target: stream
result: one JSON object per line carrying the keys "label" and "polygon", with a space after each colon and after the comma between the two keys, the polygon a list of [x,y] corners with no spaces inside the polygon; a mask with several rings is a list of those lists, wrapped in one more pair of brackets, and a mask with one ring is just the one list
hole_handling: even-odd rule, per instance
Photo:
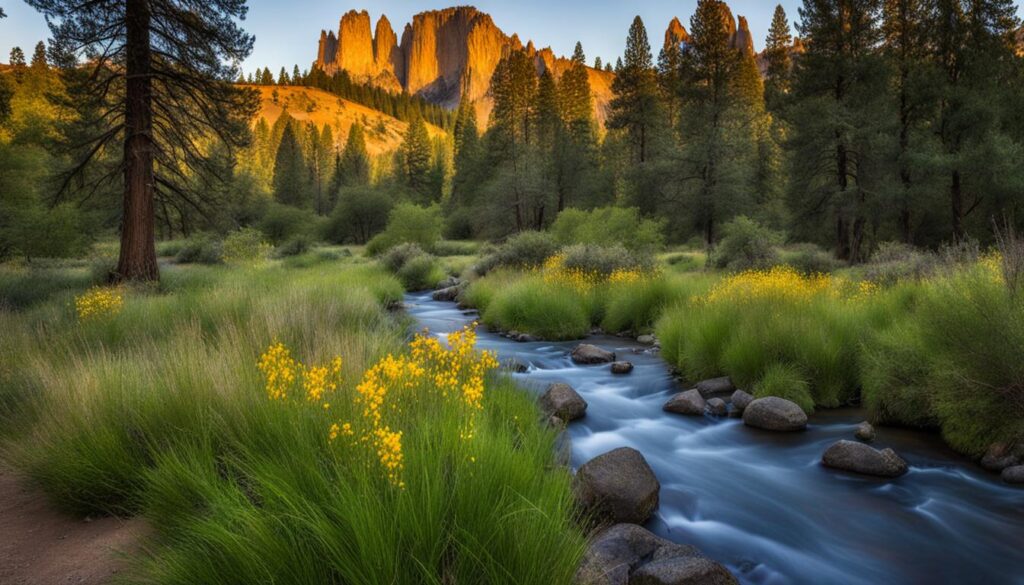
{"label": "stream", "polygon": [[[516,342],[479,328],[477,348],[496,351],[501,361],[513,358],[530,367],[526,373],[512,374],[522,387],[538,393],[552,382],[570,383],[589,404],[586,417],[569,425],[574,469],[597,455],[626,445],[642,452],[661,483],[660,506],[646,528],[673,541],[691,544],[728,567],[743,584],[1024,584],[1024,489],[1011,487],[945,446],[937,434],[878,427],[873,447],[892,447],[911,465],[908,474],[894,480],[882,480],[823,468],[820,455],[837,439],[853,439],[854,429],[865,415],[857,409],[839,409],[813,414],[805,433],[773,433],[745,427],[738,418],[685,417],[664,412],[661,406],[680,388],[662,359],[631,339],[594,335],[586,341],[613,351],[636,366],[630,375],[612,376],[608,365],[578,366],[567,355],[578,342]],[[419,328],[441,337],[474,321],[475,314],[457,309],[454,303],[433,301],[429,292],[407,294],[405,308]]]}

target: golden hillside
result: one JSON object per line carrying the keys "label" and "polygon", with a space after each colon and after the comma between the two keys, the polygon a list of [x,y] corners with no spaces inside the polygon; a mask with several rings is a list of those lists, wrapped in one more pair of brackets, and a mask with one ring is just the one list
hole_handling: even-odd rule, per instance
{"label": "golden hillside", "polygon": [[[371,156],[392,152],[398,148],[409,124],[379,111],[318,89],[298,86],[251,86],[261,92],[262,101],[259,116],[272,125],[286,109],[293,118],[305,122],[311,122],[318,127],[330,125],[337,141],[343,146],[352,124],[357,122],[364,125],[367,149]],[[445,136],[444,131],[437,127],[427,124],[431,137]],[[276,101],[274,95],[276,89]]]}

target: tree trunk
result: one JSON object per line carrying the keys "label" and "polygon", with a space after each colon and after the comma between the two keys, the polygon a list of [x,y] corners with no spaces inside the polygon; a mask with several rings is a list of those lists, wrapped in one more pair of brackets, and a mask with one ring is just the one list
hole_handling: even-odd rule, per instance
{"label": "tree trunk", "polygon": [[952,172],[950,191],[951,201],[952,223],[952,228],[954,241],[959,242],[965,240],[965,230],[963,225],[964,213],[964,207],[960,173],[958,169]]}
{"label": "tree trunk", "polygon": [[901,70],[900,82],[901,86],[900,93],[900,118],[899,151],[900,168],[899,173],[903,191],[903,195],[898,217],[898,223],[903,243],[912,244],[910,198],[912,186],[912,179],[907,158],[909,154],[910,108],[908,103],[907,88],[909,72],[905,65]]}
{"label": "tree trunk", "polygon": [[154,148],[152,126],[152,98],[150,28],[152,14],[148,0],[126,0],[126,97],[124,159],[124,191],[120,254],[114,278],[119,281],[159,281],[159,272],[156,258],[154,232]]}

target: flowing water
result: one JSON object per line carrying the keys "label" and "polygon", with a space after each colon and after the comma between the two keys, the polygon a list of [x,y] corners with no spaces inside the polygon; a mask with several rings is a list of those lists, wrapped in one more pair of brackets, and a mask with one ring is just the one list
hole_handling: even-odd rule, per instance
{"label": "flowing water", "polygon": [[[661,483],[660,506],[647,528],[674,541],[695,545],[707,555],[725,564],[743,583],[758,584],[1024,584],[1024,489],[1011,487],[945,447],[938,437],[929,433],[879,428],[874,446],[894,448],[910,465],[910,472],[895,480],[882,480],[830,470],[819,465],[822,452],[837,439],[850,439],[864,414],[850,408],[814,414],[805,433],[772,433],[745,427],[740,420],[682,416],[662,412],[662,406],[679,388],[662,359],[631,340],[603,335],[586,341],[614,351],[636,365],[631,375],[613,376],[607,366],[577,366],[567,356],[577,342],[514,342],[480,328],[478,347],[496,351],[502,361],[513,358],[529,366],[529,372],[513,375],[522,386],[538,393],[555,381],[570,383],[589,404],[586,417],[569,425],[573,468],[615,447],[630,446],[644,454]],[[426,292],[406,295],[407,310],[419,326],[440,337],[473,321],[476,316],[458,309],[453,303],[433,301]]]}

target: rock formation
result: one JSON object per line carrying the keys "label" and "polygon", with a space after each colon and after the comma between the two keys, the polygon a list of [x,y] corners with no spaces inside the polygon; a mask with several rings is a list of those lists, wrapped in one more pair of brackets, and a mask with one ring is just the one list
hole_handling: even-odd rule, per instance
{"label": "rock formation", "polygon": [[[456,107],[464,91],[472,100],[485,102],[492,74],[501,58],[511,50],[524,48],[516,34],[509,36],[496,26],[490,16],[472,7],[462,6],[419,13],[404,28],[400,43],[387,18],[381,16],[371,37],[369,13],[350,11],[342,16],[337,33],[322,31],[315,66],[330,74],[344,70],[355,80],[394,90],[417,94],[447,107]],[[549,69],[557,77],[570,67],[570,60],[555,55],[550,48],[536,49],[531,41],[524,47],[535,60],[538,74]],[[601,120],[608,101],[613,74],[588,68],[598,116]],[[485,115],[490,109],[486,102],[483,106]]]}

